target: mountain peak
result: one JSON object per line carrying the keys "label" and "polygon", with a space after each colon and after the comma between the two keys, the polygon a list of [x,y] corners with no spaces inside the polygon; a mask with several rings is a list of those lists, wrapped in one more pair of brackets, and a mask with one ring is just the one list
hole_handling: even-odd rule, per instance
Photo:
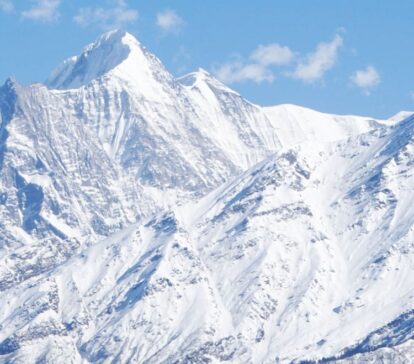
{"label": "mountain peak", "polygon": [[96,48],[104,46],[108,46],[127,45],[132,49],[141,45],[137,38],[130,33],[120,29],[115,29],[104,33],[98,37],[96,41],[85,47],[84,52],[92,48]]}
{"label": "mountain peak", "polygon": [[231,89],[216,78],[212,74],[206,70],[200,67],[195,71],[187,74],[176,79],[182,85],[190,88],[197,87],[203,87],[200,85],[206,85],[210,88],[212,88],[231,93],[238,94],[238,93]]}
{"label": "mountain peak", "polygon": [[198,70],[189,73],[177,78],[177,81],[182,84],[182,85],[191,87],[195,85],[196,83],[200,81],[204,81],[208,78],[212,77],[210,73],[205,70],[201,68],[198,68]]}
{"label": "mountain peak", "polygon": [[414,115],[414,112],[412,111],[401,111],[399,112],[387,119],[388,122],[393,123],[397,123],[406,119]]}
{"label": "mountain peak", "polygon": [[112,30],[102,35],[94,42],[85,47],[82,53],[78,56],[72,57],[66,60],[51,73],[46,83],[49,88],[60,89],[64,89],[77,88],[87,84],[93,80],[109,73],[114,74],[126,80],[132,80],[137,79],[142,81],[142,73],[148,74],[148,69],[155,66],[156,67],[160,65],[157,58],[148,52],[133,35],[122,30]]}

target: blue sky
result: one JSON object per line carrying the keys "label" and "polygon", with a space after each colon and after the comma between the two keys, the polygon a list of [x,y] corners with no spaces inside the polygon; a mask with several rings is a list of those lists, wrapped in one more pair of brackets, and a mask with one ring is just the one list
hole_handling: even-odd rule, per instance
{"label": "blue sky", "polygon": [[210,71],[251,101],[263,105],[293,103],[327,112],[346,114],[358,114],[386,118],[401,110],[414,110],[414,21],[414,1],[408,0],[391,1],[381,0],[289,0],[224,1],[220,0],[199,1],[189,0],[160,1],[106,0],[97,1],[77,0],[0,0],[0,84],[10,75],[23,84],[43,81],[54,67],[67,57],[77,54],[101,33],[112,28],[122,28],[132,33],[151,51],[157,55],[174,75],[181,75],[201,67]]}

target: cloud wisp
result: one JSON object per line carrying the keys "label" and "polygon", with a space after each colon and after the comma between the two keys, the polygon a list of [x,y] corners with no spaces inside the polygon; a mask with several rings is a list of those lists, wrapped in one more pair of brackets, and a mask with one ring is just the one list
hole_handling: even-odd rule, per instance
{"label": "cloud wisp", "polygon": [[294,57],[294,53],[286,46],[282,46],[276,43],[265,45],[259,45],[253,52],[250,57],[250,60],[254,62],[265,66],[274,65],[283,65],[288,64],[292,61]]}
{"label": "cloud wisp", "polygon": [[312,83],[321,79],[322,79],[326,72],[330,70],[336,64],[339,49],[343,46],[343,38],[338,34],[329,42],[322,42],[318,44],[315,51],[307,55],[304,60],[300,61],[295,70],[288,75],[293,78],[298,79],[306,83]]}
{"label": "cloud wisp", "polygon": [[182,18],[173,10],[168,9],[158,13],[156,16],[156,25],[165,32],[170,33],[178,33],[181,29],[184,24],[184,22]]}
{"label": "cloud wisp", "polygon": [[60,0],[35,0],[33,6],[29,9],[22,12],[22,18],[40,22],[48,23],[55,22],[59,19],[60,15],[59,11],[59,7],[62,1]]}
{"label": "cloud wisp", "polygon": [[77,14],[74,18],[75,23],[82,27],[94,26],[106,30],[116,28],[121,28],[126,25],[134,22],[138,19],[139,15],[137,10],[129,7],[128,3],[124,0],[114,0],[116,1],[111,1],[107,7],[88,7],[80,8]]}
{"label": "cloud wisp", "polygon": [[288,66],[292,65],[293,61],[298,60],[292,71],[283,73],[284,76],[302,81],[306,83],[313,83],[322,79],[326,73],[336,64],[339,50],[343,45],[343,38],[337,33],[331,42],[320,42],[314,51],[300,58],[290,48],[274,43],[266,45],[259,45],[250,55],[247,61],[244,61],[239,57],[232,61],[223,64],[215,68],[214,72],[216,76],[224,82],[233,83],[247,81],[253,81],[257,83],[266,82],[272,83],[275,79],[275,66]]}
{"label": "cloud wisp", "polygon": [[271,83],[275,80],[275,75],[272,66],[278,66],[287,65],[291,63],[295,56],[293,51],[292,51],[287,47],[274,43],[265,45],[259,45],[250,55],[248,60],[244,61],[239,57],[238,57],[232,61],[225,63],[217,67],[213,71],[217,78],[226,83],[234,83],[248,81],[252,81],[258,83],[266,82]]}
{"label": "cloud wisp", "polygon": [[261,83],[265,81],[271,83],[274,81],[274,76],[273,72],[266,67],[259,64],[244,64],[243,62],[236,60],[221,65],[217,68],[213,70],[213,72],[217,78],[224,82],[229,84],[242,82],[247,81],[253,81],[256,83]]}
{"label": "cloud wisp", "polygon": [[361,69],[356,71],[351,75],[350,79],[353,84],[361,89],[366,95],[370,95],[373,88],[380,84],[381,78],[377,70],[372,66],[368,66],[364,69]]}
{"label": "cloud wisp", "polygon": [[11,0],[0,0],[0,11],[7,13],[9,13],[13,11],[14,10],[14,6]]}

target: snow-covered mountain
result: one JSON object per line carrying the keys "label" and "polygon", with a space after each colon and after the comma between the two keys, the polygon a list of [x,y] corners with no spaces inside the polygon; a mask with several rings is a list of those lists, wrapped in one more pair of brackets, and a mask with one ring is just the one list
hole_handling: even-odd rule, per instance
{"label": "snow-covered mountain", "polygon": [[262,107],[251,103],[203,70],[176,79],[164,68],[161,62],[128,33],[113,30],[53,71],[46,84],[23,86],[10,79],[0,88],[0,363],[79,363],[83,362],[192,363],[218,362],[255,363],[336,361],[341,362],[406,362],[413,359],[414,345],[414,118],[406,111],[386,121],[363,117],[329,115],[293,105]]}

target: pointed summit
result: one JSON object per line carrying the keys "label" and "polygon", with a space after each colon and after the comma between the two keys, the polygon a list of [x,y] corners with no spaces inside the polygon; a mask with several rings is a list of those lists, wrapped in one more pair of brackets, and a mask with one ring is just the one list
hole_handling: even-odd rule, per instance
{"label": "pointed summit", "polygon": [[209,72],[202,68],[198,68],[197,71],[192,72],[184,75],[178,78],[177,79],[178,82],[185,86],[190,86],[190,87],[194,86],[197,82],[201,81],[205,81],[209,79],[214,79],[214,78]]}
{"label": "pointed summit", "polygon": [[113,30],[102,35],[93,43],[85,47],[81,55],[70,58],[65,61],[51,73],[46,83],[49,88],[60,89],[69,89],[78,88],[89,83],[93,80],[105,75],[113,75],[126,81],[131,82],[135,80],[142,84],[154,73],[154,69],[164,69],[157,58],[147,51],[133,35],[121,30]]}
{"label": "pointed summit", "polygon": [[127,38],[127,34],[119,30],[115,30],[104,34],[98,38],[95,42],[85,47],[81,55],[72,57],[66,60],[52,72],[47,81],[47,85],[51,88],[65,89],[68,88],[76,88],[91,81],[91,80],[104,74],[117,66],[127,58],[131,50],[131,39],[136,40],[131,36],[128,37],[128,43],[124,42],[124,38]]}
{"label": "pointed summit", "polygon": [[206,85],[210,88],[212,88],[231,93],[238,94],[238,93],[230,88],[214,77],[211,73],[206,70],[202,68],[198,68],[197,71],[192,72],[178,78],[176,79],[181,85],[192,88],[195,87],[204,87],[201,85]]}

